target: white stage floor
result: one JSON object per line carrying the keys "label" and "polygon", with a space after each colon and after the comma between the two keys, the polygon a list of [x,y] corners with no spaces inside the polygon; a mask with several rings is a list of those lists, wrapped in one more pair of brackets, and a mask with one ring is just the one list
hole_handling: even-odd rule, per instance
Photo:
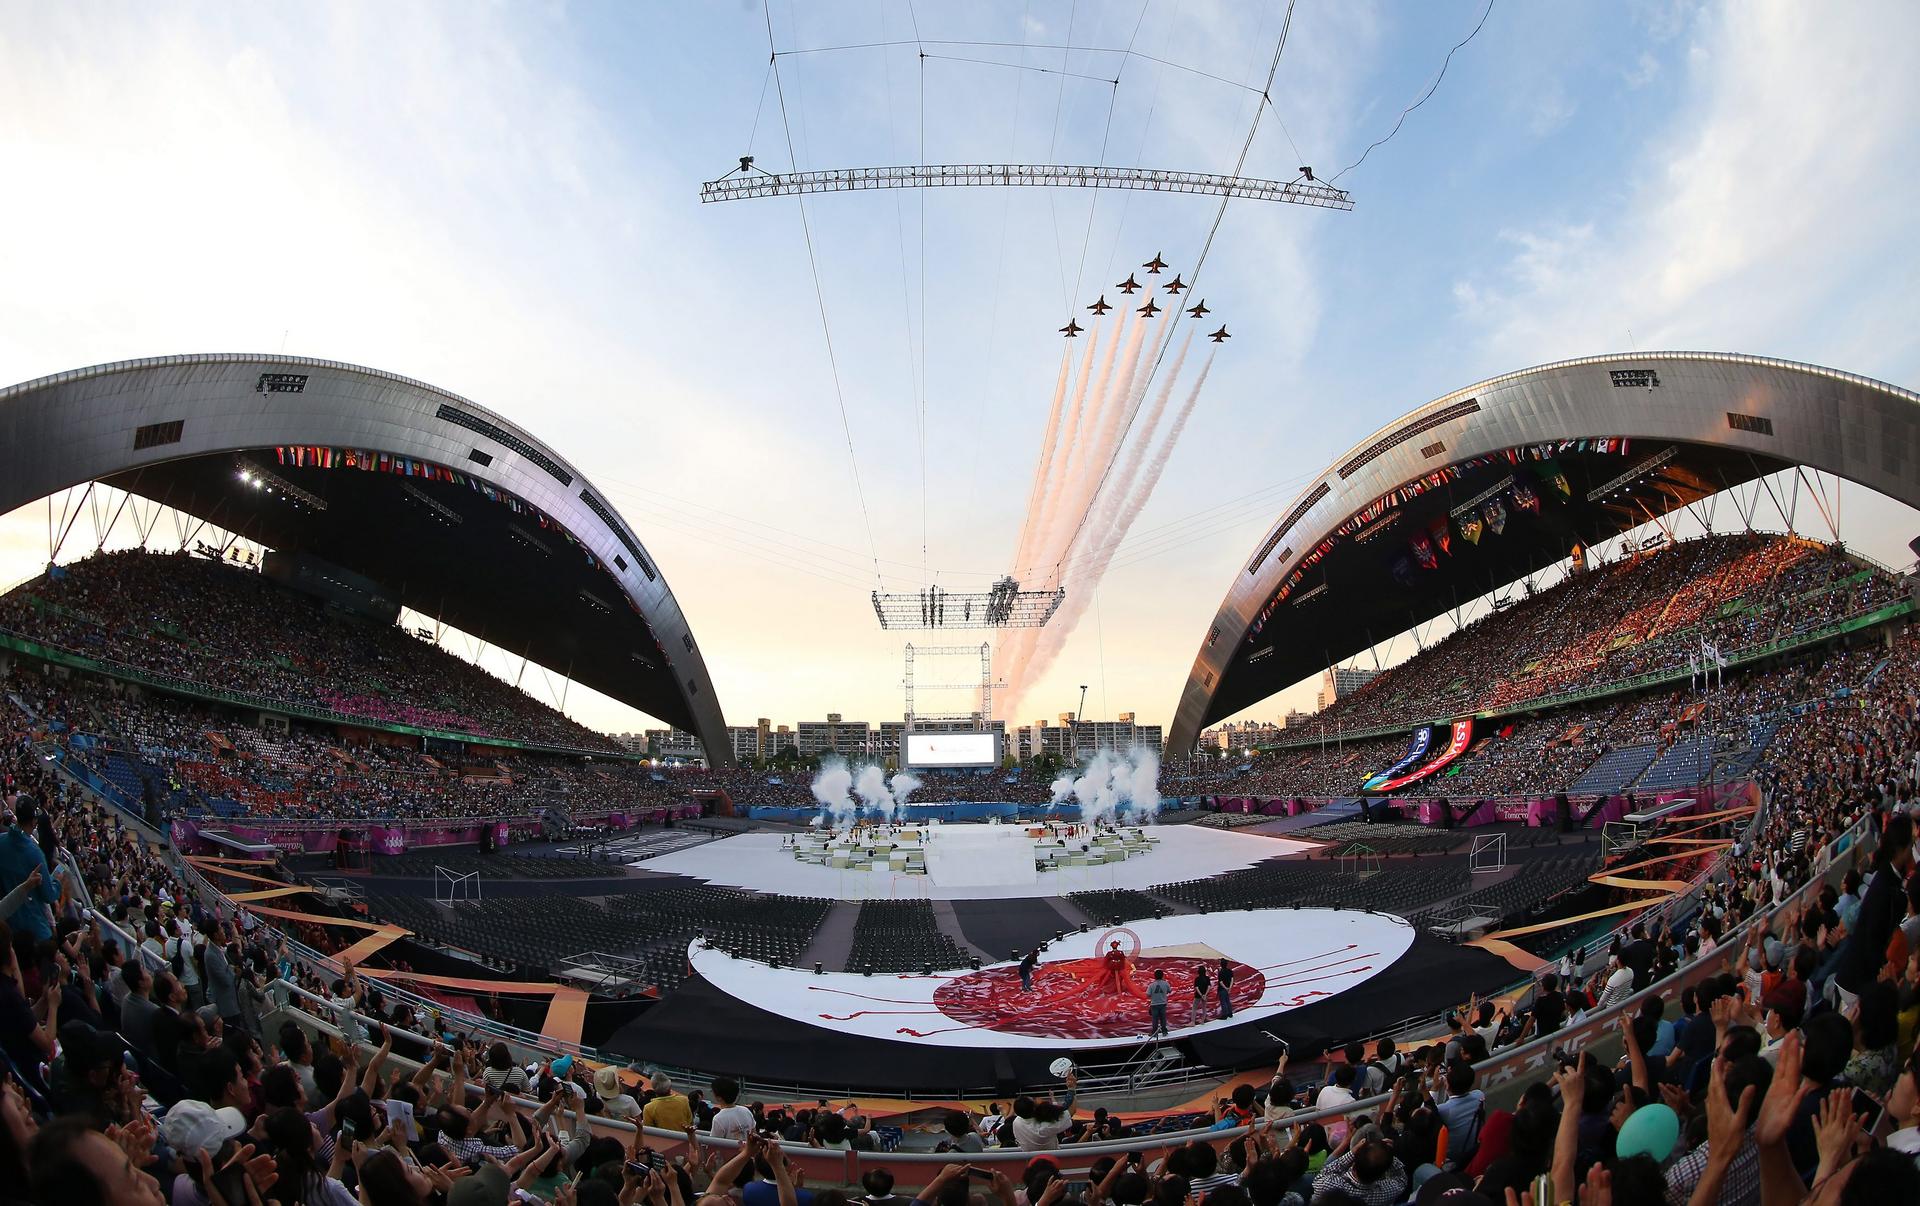
{"label": "white stage floor", "polygon": [[[802,862],[782,846],[781,833],[748,833],[650,859],[636,867],[693,877],[716,885],[797,896],[843,900],[902,898],[947,899],[996,899],[1061,896],[1071,892],[1108,889],[1144,890],[1170,883],[1209,877],[1271,858],[1317,848],[1314,843],[1186,825],[1152,826],[1149,831],[1159,843],[1149,852],[1114,863],[1041,872],[1021,882],[963,882],[982,879],[1005,880],[1017,877],[995,873],[977,877],[956,871],[955,877],[835,868]],[[955,825],[942,827],[954,831],[975,830],[1018,834],[1019,826]]]}
{"label": "white stage floor", "polygon": [[[846,1034],[960,1048],[1083,1049],[1137,1044],[1150,1028],[1145,989],[1159,970],[1174,989],[1167,1019],[1171,1038],[1244,1025],[1333,997],[1378,975],[1405,954],[1414,941],[1414,928],[1398,917],[1361,911],[1308,908],[1183,915],[1131,922],[1130,927],[1072,935],[1045,945],[1031,990],[1023,989],[1015,965],[999,962],[977,971],[868,975],[776,968],[738,958],[696,942],[688,954],[694,970],[719,990],[772,1014]],[[1219,1020],[1213,992],[1196,1004],[1192,991],[1194,973],[1204,966],[1211,974],[1223,957],[1234,967],[1232,1017]],[[1112,982],[1100,957],[1116,938],[1130,959],[1119,985]]]}

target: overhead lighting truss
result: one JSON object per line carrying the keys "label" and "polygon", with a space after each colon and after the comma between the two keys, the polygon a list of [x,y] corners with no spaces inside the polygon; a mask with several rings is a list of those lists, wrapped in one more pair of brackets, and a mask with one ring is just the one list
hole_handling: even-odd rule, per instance
{"label": "overhead lighting truss", "polygon": [[949,592],[936,586],[913,592],[872,592],[872,604],[883,629],[909,630],[1036,628],[1046,625],[1064,599],[1064,589],[1028,591],[1010,576],[997,581],[986,592]]}
{"label": "overhead lighting truss", "polygon": [[998,164],[941,165],[933,164],[769,174],[753,165],[749,157],[735,172],[701,185],[702,203],[771,196],[864,190],[953,186],[1000,187],[1082,187],[1216,195],[1253,200],[1280,202],[1349,211],[1354,205],[1350,193],[1316,181],[1310,175],[1288,182],[1197,172],[1094,166]]}

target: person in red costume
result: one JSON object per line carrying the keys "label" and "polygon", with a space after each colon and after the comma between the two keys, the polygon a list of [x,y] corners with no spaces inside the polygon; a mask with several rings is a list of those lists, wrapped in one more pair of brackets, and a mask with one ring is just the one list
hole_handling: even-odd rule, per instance
{"label": "person in red costume", "polygon": [[1103,959],[1104,978],[1101,987],[1110,994],[1123,995],[1128,993],[1130,989],[1127,974],[1129,959],[1122,951],[1118,940],[1113,940]]}

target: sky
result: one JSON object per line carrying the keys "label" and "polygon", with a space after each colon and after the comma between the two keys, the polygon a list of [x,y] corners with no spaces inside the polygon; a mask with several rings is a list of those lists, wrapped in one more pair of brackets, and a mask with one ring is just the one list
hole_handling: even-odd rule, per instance
{"label": "sky", "polygon": [[[1071,190],[948,189],[834,194],[787,198],[700,205],[697,188],[750,154],[771,170],[950,162],[1089,163],[1230,172],[1247,139],[1286,6],[1194,0],[628,3],[213,5],[0,2],[0,382],[131,357],[205,351],[285,352],[362,363],[439,384],[520,421],[598,482],[647,545],[692,621],[729,723],[900,715],[903,637],[874,623],[871,590],[980,589],[1011,568],[1060,359],[1064,317],[1154,254],[1190,272],[1219,208],[1209,197]],[[1341,177],[1352,212],[1235,201],[1220,220],[1200,292],[1231,329],[1158,486],[1057,659],[1002,716],[1020,724],[1074,709],[1165,724],[1229,580],[1308,478],[1374,428],[1435,397],[1495,374],[1566,357],[1632,349],[1725,349],[1820,363],[1914,387],[1920,251],[1909,212],[1920,166],[1919,6],[1893,1],[1819,7],[1784,1],[1538,5],[1496,0],[1483,28],[1395,135]],[[1300,0],[1243,174],[1340,173],[1424,91],[1486,4]],[[1891,564],[1920,523],[1906,508],[1848,486],[1841,535]],[[47,507],[0,516],[0,587],[29,578],[47,559]],[[574,688],[567,710],[604,730],[649,723],[616,702]],[[1311,700],[1309,684],[1249,711],[1264,718]]]}

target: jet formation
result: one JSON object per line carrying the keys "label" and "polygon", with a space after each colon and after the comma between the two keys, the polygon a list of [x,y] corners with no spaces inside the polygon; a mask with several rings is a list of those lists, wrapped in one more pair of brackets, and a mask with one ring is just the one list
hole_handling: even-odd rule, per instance
{"label": "jet formation", "polygon": [[[1147,287],[1142,285],[1131,272],[1125,279],[1112,286],[1123,295],[1129,296],[1146,288],[1150,294],[1144,304],[1135,309],[1137,313],[1150,319],[1163,311]],[[1184,281],[1183,274],[1176,273],[1172,279],[1161,286],[1167,294],[1177,298],[1181,293],[1192,290],[1192,286]],[[1083,308],[1098,318],[1116,308],[1102,294]],[[1148,275],[1157,275],[1169,266],[1157,252],[1152,258],[1141,265]],[[1185,308],[1184,313],[1195,320],[1212,312],[1203,299],[1198,299],[1193,305]],[[1058,332],[1067,338],[1074,338],[1087,329],[1070,316],[1068,324],[1060,328]],[[1204,336],[1217,344],[1232,337],[1223,324],[1219,329]]]}

